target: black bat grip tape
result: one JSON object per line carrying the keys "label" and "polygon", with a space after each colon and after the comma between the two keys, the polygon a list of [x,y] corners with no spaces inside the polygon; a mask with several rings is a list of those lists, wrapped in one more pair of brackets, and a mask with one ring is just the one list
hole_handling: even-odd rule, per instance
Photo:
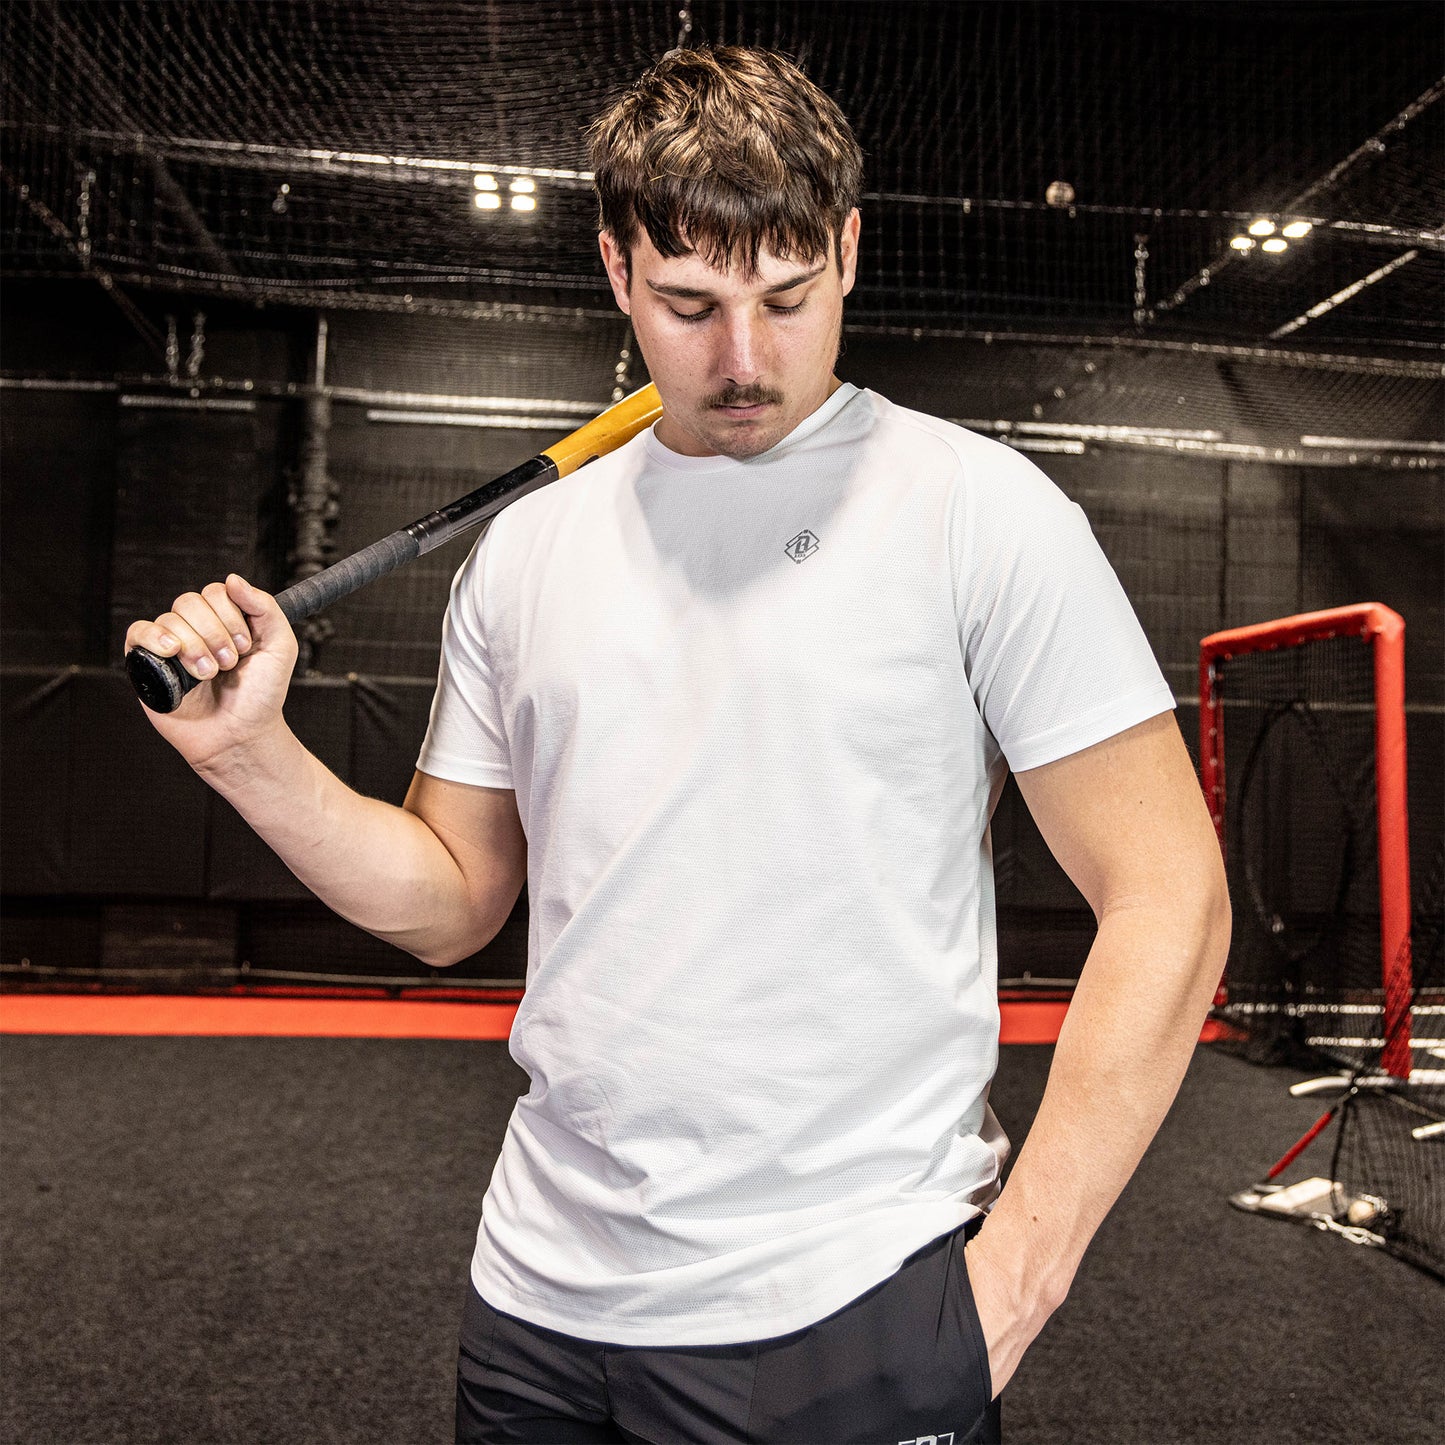
{"label": "black bat grip tape", "polygon": [[[276,599],[284,615],[292,624],[312,615],[421,554],[421,539],[409,529],[399,530],[277,594]],[[134,647],[125,657],[125,668],[138,697],[150,710],[168,714],[180,706],[186,694],[200,682],[174,658],[161,657],[142,647]]]}

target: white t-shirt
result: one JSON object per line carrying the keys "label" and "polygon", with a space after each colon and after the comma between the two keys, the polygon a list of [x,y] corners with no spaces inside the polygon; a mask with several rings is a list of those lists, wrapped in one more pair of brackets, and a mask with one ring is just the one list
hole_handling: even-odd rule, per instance
{"label": "white t-shirt", "polygon": [[772,1337],[820,1320],[891,1274],[912,1251],[990,1206],[1008,1145],[986,1102],[999,1046],[990,818],[1007,773],[1056,760],[1172,707],[1175,700],[1082,511],[1024,457],[1000,444],[845,384],[779,444],[749,461],[674,454],[651,432],[502,512],[456,576],[445,626],[440,681],[418,767],[450,781],[514,789],[528,844],[528,985],[511,1034],[511,1053],[532,1081],[512,1116],[484,1204],[471,1278],[495,1308],[570,1335],[628,1345],[703,1345]]}

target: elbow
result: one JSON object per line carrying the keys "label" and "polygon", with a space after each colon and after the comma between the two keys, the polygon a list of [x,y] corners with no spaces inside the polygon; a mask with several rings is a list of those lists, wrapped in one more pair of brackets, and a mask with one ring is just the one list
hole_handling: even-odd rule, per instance
{"label": "elbow", "polygon": [[1222,853],[1213,852],[1211,874],[1212,880],[1210,918],[1219,947],[1223,953],[1227,953],[1232,935],[1232,908],[1229,886]]}
{"label": "elbow", "polygon": [[1219,968],[1221,975],[1230,949],[1232,937],[1232,906],[1226,889],[1221,900],[1218,911],[1218,922],[1217,941],[1219,961]]}
{"label": "elbow", "polygon": [[1227,962],[1232,935],[1232,909],[1227,882],[1221,859],[1201,902],[1199,931],[1200,945],[1198,952],[1201,988],[1207,986],[1212,996],[1218,986]]}
{"label": "elbow", "polygon": [[493,941],[506,918],[499,920],[486,919],[484,925],[444,939],[425,940],[407,950],[421,962],[438,971],[452,967],[472,957]]}
{"label": "elbow", "polygon": [[1213,915],[1218,948],[1222,957],[1227,955],[1232,937],[1232,908],[1226,887],[1222,892]]}
{"label": "elbow", "polygon": [[489,939],[473,945],[463,941],[446,941],[427,946],[414,947],[409,950],[419,961],[438,971],[454,967],[477,952]]}

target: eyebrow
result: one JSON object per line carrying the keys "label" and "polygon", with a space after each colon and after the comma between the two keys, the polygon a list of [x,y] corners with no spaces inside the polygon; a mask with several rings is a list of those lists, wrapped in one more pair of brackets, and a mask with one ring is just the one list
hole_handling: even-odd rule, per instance
{"label": "eyebrow", "polygon": [[[714,294],[706,289],[655,283],[649,279],[646,284],[655,292],[663,295],[686,300],[715,300]],[[762,294],[769,296],[790,290],[820,275],[829,263],[825,260],[809,271],[798,273],[767,288]]]}

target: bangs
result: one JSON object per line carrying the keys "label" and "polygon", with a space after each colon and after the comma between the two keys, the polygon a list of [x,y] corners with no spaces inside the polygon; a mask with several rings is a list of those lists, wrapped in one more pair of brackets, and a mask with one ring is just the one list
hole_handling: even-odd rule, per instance
{"label": "bangs", "polygon": [[812,261],[830,254],[861,189],[862,154],[838,106],[784,57],[773,52],[722,47],[712,50],[671,52],[588,129],[602,227],[629,253],[641,229],[664,258],[696,254],[717,269],[738,265],[750,279],[764,250],[782,259]]}
{"label": "bangs", "polygon": [[716,177],[686,180],[661,175],[633,198],[634,228],[622,243],[630,249],[640,227],[661,256],[671,258],[695,253],[713,268],[726,269],[737,264],[748,281],[756,275],[760,253],[766,252],[781,259],[810,262],[827,256],[847,214],[822,215],[811,191],[796,182],[775,190],[749,191],[730,186]]}

